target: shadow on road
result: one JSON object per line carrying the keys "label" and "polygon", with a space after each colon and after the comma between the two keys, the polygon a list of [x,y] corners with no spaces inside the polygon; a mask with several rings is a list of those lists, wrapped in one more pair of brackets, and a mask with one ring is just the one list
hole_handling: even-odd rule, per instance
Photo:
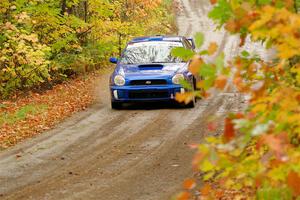
{"label": "shadow on road", "polygon": [[153,110],[170,109],[187,109],[189,108],[185,108],[184,105],[181,105],[175,102],[139,102],[137,103],[127,103],[123,105],[123,107],[119,110]]}

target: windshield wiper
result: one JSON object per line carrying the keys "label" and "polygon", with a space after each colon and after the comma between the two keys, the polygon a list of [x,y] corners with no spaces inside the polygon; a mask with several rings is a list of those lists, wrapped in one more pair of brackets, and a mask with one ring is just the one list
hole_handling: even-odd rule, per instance
{"label": "windshield wiper", "polygon": [[154,64],[169,63],[174,63],[172,62],[150,62]]}

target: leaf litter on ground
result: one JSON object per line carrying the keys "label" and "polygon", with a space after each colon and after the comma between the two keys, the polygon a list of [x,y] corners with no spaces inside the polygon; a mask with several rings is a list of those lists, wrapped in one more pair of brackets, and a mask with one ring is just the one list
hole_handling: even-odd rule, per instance
{"label": "leaf litter on ground", "polygon": [[26,96],[20,96],[13,100],[8,100],[0,102],[0,150],[6,149],[17,144],[25,139],[33,137],[41,133],[54,127],[60,122],[75,113],[84,110],[95,101],[95,94],[94,90],[95,86],[95,80],[99,78],[99,73],[92,73],[88,75],[75,78],[55,86],[50,90],[44,91],[44,94],[31,92]]}

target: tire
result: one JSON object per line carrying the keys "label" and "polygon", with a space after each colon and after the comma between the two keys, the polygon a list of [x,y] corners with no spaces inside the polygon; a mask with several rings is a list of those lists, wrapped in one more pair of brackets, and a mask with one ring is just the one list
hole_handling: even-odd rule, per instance
{"label": "tire", "polygon": [[[193,97],[193,100],[189,103],[186,105],[185,104],[185,108],[194,108],[196,104],[197,101],[197,97]],[[193,91],[197,90],[196,89],[196,79],[197,78],[193,77]]]}
{"label": "tire", "polygon": [[196,104],[196,97],[194,97],[192,101],[186,105],[185,104],[185,108],[194,108]]}
{"label": "tire", "polygon": [[183,103],[177,103],[178,106],[180,106],[180,108],[194,108],[196,104],[196,97],[194,97],[192,101],[187,104]]}
{"label": "tire", "polygon": [[[196,90],[201,91],[202,91],[202,89],[200,90],[197,89],[197,82],[198,82],[203,79],[199,77],[199,78],[194,77],[193,80],[193,84],[195,92]],[[199,96],[198,95],[195,99],[196,103],[198,101],[196,100],[200,100],[203,98]]]}
{"label": "tire", "polygon": [[111,102],[111,108],[117,110],[123,109],[122,108],[122,103],[118,102]]}

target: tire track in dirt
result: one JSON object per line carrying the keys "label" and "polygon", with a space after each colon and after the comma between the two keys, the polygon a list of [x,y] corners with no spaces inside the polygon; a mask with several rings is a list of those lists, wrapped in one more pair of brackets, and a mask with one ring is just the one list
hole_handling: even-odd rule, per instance
{"label": "tire track in dirt", "polygon": [[[89,177],[91,178],[95,176],[89,173],[96,171],[95,167],[100,168],[105,170],[105,166],[107,166],[106,168],[110,170],[110,172],[107,176],[108,176],[108,180],[112,178],[110,175],[113,174],[119,174],[119,172],[115,172],[112,170],[113,168],[111,165],[116,158],[115,153],[112,160],[108,159],[102,159],[100,163],[91,164],[95,161],[94,157],[101,157],[101,155],[109,155],[109,149],[106,150],[100,154],[96,154],[89,158],[90,162],[86,159],[84,163],[88,165],[87,169],[85,169],[84,173],[81,173],[82,169],[79,167],[75,168],[73,167],[69,169],[65,169],[63,173],[59,176],[46,178],[45,183],[47,187],[42,186],[43,184],[40,180],[37,185],[37,191],[33,193],[41,192],[41,188],[45,188],[50,191],[49,185],[53,185],[54,187],[53,191],[57,191],[58,181],[57,180],[65,179],[64,178],[70,170],[75,174],[79,171],[80,175],[86,178]],[[163,127],[161,122],[161,118],[158,118],[146,126],[135,134],[138,137],[134,138],[126,138],[126,141],[121,141],[121,143],[129,144],[133,147],[140,147],[139,143],[143,144],[149,137],[158,137],[162,140],[162,137],[167,137],[163,135],[166,132],[174,136],[176,133],[176,130],[172,130],[171,125],[172,127],[173,123],[168,123],[168,120],[162,122],[168,126]],[[160,113],[160,116],[163,117],[170,114],[170,111],[163,111],[164,113]],[[206,107],[206,105],[198,105],[203,108],[206,108],[204,112],[207,112],[212,107]],[[124,156],[122,152],[126,152],[126,148],[118,151],[120,157]],[[73,165],[78,166],[82,165],[82,160],[77,164],[73,161]],[[127,158],[125,164],[130,166],[130,159]],[[116,143],[108,143],[112,146],[118,146],[118,142]],[[152,132],[157,132],[158,136],[153,135],[149,134]],[[118,171],[123,171],[120,165],[117,167]],[[66,182],[73,183],[77,181],[75,181],[66,180]],[[129,169],[132,167],[125,166],[124,170],[125,169]],[[203,113],[203,109],[199,109],[199,112]],[[189,118],[192,116],[187,116],[189,120],[196,121]],[[76,179],[79,177],[72,177],[71,175],[71,179]],[[214,107],[216,106],[214,103],[210,106]],[[63,181],[61,187],[66,184]],[[217,98],[218,101],[220,105],[220,98]],[[145,154],[145,152],[141,152],[141,155]],[[30,186],[30,190],[32,191],[32,186]],[[143,133],[143,137],[139,136]],[[19,198],[19,196],[15,196],[15,198]],[[159,148],[161,144],[156,147]],[[150,148],[148,150],[154,151]],[[200,114],[195,116],[201,116]],[[79,179],[83,179],[80,176]],[[138,161],[139,163],[143,161]],[[194,115],[194,111],[192,114]],[[157,126],[161,126],[160,128]],[[130,149],[134,151],[136,150]],[[175,128],[178,129],[178,127]],[[137,154],[134,155],[137,156]]]}

